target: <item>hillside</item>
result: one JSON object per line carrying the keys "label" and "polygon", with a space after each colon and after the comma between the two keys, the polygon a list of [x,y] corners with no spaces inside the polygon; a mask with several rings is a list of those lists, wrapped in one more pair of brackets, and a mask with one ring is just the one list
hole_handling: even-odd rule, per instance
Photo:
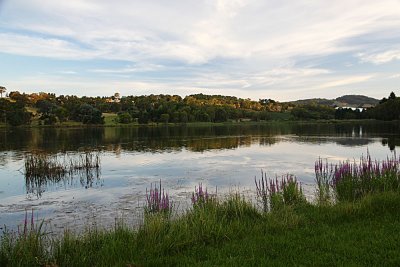
{"label": "hillside", "polygon": [[345,107],[343,106],[352,107],[361,107],[365,105],[370,105],[374,106],[378,104],[379,100],[367,96],[361,95],[345,95],[334,99],[316,98],[310,99],[306,99],[293,101],[289,102],[296,105],[301,105],[314,104],[332,106],[336,106]]}
{"label": "hillside", "polygon": [[335,102],[335,100],[331,100],[323,98],[314,98],[310,99],[305,99],[293,101],[289,102],[296,105],[304,105],[315,104],[322,105],[333,106]]}
{"label": "hillside", "polygon": [[345,95],[337,98],[336,97],[336,101],[340,103],[345,103],[349,105],[347,106],[355,106],[370,105],[374,106],[378,104],[380,100],[376,99],[362,95]]}

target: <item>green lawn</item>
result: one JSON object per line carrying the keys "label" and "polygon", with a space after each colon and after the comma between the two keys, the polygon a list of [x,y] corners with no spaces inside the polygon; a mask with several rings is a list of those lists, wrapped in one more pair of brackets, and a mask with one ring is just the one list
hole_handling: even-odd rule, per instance
{"label": "green lawn", "polygon": [[103,113],[104,119],[104,125],[106,126],[110,125],[111,126],[118,125],[117,119],[118,115],[115,113]]}

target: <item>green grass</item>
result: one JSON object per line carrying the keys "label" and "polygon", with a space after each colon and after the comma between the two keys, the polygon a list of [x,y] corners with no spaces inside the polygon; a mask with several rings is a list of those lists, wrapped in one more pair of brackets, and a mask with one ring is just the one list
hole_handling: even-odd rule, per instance
{"label": "green grass", "polygon": [[[0,251],[0,266],[41,266],[53,264],[60,266],[281,266],[303,265],[308,266],[400,266],[400,193],[387,192],[367,196],[358,202],[344,202],[334,205],[320,206],[303,203],[299,205],[290,206],[268,213],[260,212],[244,199],[236,195],[219,202],[214,201],[193,209],[177,219],[173,220],[158,214],[146,216],[144,225],[137,231],[131,230],[124,226],[115,227],[109,231],[89,231],[78,237],[67,233],[58,240],[52,240],[34,233],[31,237],[18,239],[12,243],[3,239]],[[51,245],[51,250],[43,249]]]}
{"label": "green grass", "polygon": [[117,120],[118,115],[115,113],[103,113],[104,121],[104,125],[107,126],[112,126],[119,125],[118,121]]}

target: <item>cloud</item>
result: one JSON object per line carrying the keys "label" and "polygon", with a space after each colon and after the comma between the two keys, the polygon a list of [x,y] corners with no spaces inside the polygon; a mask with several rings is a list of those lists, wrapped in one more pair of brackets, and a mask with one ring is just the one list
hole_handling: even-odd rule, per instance
{"label": "cloud", "polygon": [[[400,11],[398,1],[384,1],[385,3],[370,1],[364,2],[361,6],[359,1],[305,4],[269,1],[228,1],[224,0],[212,1],[201,1],[193,8],[181,1],[171,1],[167,6],[160,1],[122,1],[116,2],[87,0],[83,1],[66,1],[62,3],[46,0],[34,0],[29,2],[18,0],[7,5],[11,13],[17,14],[20,10],[31,13],[26,17],[9,15],[6,28],[27,30],[31,32],[51,35],[51,39],[15,34],[4,36],[9,44],[6,52],[24,54],[37,54],[38,47],[11,50],[9,46],[17,46],[21,39],[29,38],[40,46],[47,47],[46,43],[56,42],[57,37],[67,37],[90,48],[90,50],[58,40],[68,50],[76,52],[86,58],[127,59],[131,60],[158,59],[166,59],[181,60],[189,64],[204,64],[218,57],[243,59],[262,57],[266,59],[284,60],[301,55],[329,54],[342,51],[354,50],[353,46],[343,45],[343,40],[368,32],[371,26],[374,30],[398,26],[397,22],[384,18],[396,15]],[[56,49],[49,49],[48,56],[64,58],[65,54]]]}
{"label": "cloud", "polygon": [[69,70],[65,70],[63,71],[59,71],[60,74],[67,74],[71,75],[78,74],[76,73],[78,72]]}
{"label": "cloud", "polygon": [[362,53],[358,54],[358,56],[361,60],[363,62],[370,62],[377,65],[387,63],[396,60],[400,60],[400,49],[396,49],[398,50],[390,50],[378,53],[374,53],[370,54]]}
{"label": "cloud", "polygon": [[371,75],[364,75],[362,76],[358,76],[348,77],[336,80],[334,80],[320,85],[317,87],[322,89],[326,88],[329,88],[347,85],[351,85],[351,84],[364,82],[369,80],[375,76]]}
{"label": "cloud", "polygon": [[97,57],[95,56],[102,56],[95,51],[84,49],[70,42],[61,39],[53,38],[32,37],[24,35],[9,33],[0,33],[0,50],[4,53],[8,53],[27,56],[44,57],[63,59],[73,59],[78,60]]}
{"label": "cloud", "polygon": [[156,64],[142,64],[138,65],[132,65],[134,66],[129,65],[123,68],[103,69],[90,69],[89,72],[98,73],[107,73],[111,74],[126,73],[147,72],[151,72],[160,70],[164,68],[164,66]]}
{"label": "cloud", "polygon": [[[106,0],[76,0],[64,1],[42,0],[11,0],[3,2],[0,26],[0,51],[4,54],[52,59],[59,72],[57,77],[50,76],[42,77],[53,86],[48,86],[31,74],[42,69],[39,64],[33,69],[26,69],[23,75],[14,75],[25,89],[39,87],[64,89],[70,86],[85,88],[100,86],[103,93],[117,86],[141,88],[141,92],[161,92],[167,88],[173,88],[186,94],[200,90],[207,90],[229,94],[236,94],[256,98],[263,94],[290,97],[294,94],[305,94],[306,90],[311,90],[315,95],[315,90],[348,86],[348,90],[358,90],[355,85],[376,81],[379,66],[400,59],[398,44],[400,40],[400,3],[396,0],[375,1],[371,0],[323,1],[203,0],[193,1],[171,0],[151,0],[147,1],[133,0],[110,1]],[[79,66],[84,63],[86,71],[79,71],[74,75],[63,71],[71,69],[80,70]],[[357,59],[377,65],[360,68]]]}

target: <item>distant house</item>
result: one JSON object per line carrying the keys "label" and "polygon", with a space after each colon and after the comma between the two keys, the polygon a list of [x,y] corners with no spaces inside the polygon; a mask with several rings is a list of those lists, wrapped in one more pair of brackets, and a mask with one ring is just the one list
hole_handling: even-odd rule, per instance
{"label": "distant house", "polygon": [[375,106],[371,104],[363,104],[362,107],[363,109],[367,109],[372,108]]}
{"label": "distant house", "polygon": [[337,110],[338,109],[350,109],[354,111],[355,111],[359,110],[357,111],[361,112],[365,110],[367,109],[362,107],[361,108],[349,107],[344,106],[342,107],[338,107],[334,108]]}
{"label": "distant house", "polygon": [[106,102],[111,103],[119,103],[121,101],[120,96],[120,94],[119,93],[115,93],[114,96],[110,97],[112,98],[108,98],[107,97]]}

